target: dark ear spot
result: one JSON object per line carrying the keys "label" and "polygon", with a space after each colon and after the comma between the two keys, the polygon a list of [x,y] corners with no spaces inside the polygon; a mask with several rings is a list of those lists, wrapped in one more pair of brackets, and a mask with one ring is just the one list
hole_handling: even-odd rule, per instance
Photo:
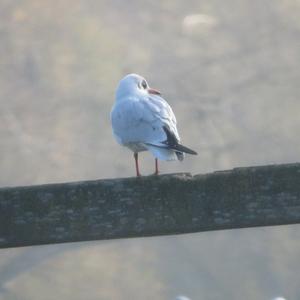
{"label": "dark ear spot", "polygon": [[145,80],[144,79],[141,83],[141,87],[144,89],[148,88],[147,87],[147,84]]}

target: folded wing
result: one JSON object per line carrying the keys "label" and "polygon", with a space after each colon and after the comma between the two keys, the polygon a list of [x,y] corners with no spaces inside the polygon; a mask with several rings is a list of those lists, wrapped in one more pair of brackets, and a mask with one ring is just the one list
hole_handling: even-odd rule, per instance
{"label": "folded wing", "polygon": [[183,153],[196,154],[196,152],[180,144],[180,138],[177,129],[175,116],[170,106],[164,99],[159,96],[153,95],[137,99],[130,99],[117,103],[113,109],[111,116],[113,131],[119,143],[125,145],[129,143],[143,143],[148,150],[156,157],[163,160],[182,160],[184,156]]}

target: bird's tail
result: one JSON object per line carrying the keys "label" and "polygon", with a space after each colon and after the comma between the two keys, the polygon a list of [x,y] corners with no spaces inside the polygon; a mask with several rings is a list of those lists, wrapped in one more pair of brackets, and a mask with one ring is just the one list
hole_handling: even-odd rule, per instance
{"label": "bird's tail", "polygon": [[179,159],[176,153],[172,150],[168,149],[165,147],[160,147],[155,145],[149,144],[145,144],[146,148],[151,152],[153,156],[161,160],[163,160],[170,161]]}

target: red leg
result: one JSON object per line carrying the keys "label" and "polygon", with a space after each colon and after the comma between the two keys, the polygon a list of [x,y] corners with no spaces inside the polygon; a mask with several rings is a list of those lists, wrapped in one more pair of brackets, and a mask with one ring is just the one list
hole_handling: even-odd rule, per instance
{"label": "red leg", "polygon": [[155,171],[154,175],[158,175],[159,174],[158,165],[158,160],[159,159],[155,158]]}
{"label": "red leg", "polygon": [[141,175],[139,171],[138,158],[138,153],[134,153],[135,164],[136,168],[136,176],[138,177],[142,176]]}

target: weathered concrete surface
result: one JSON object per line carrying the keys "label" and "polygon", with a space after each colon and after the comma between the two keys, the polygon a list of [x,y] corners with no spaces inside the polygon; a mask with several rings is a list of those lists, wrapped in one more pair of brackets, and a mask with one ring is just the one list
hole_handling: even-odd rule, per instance
{"label": "weathered concrete surface", "polygon": [[131,178],[104,180],[22,187],[4,188],[0,189],[0,248],[56,243],[160,235],[185,233],[234,228],[300,223],[300,163],[294,164],[241,168],[204,175],[175,174],[137,178]]}

